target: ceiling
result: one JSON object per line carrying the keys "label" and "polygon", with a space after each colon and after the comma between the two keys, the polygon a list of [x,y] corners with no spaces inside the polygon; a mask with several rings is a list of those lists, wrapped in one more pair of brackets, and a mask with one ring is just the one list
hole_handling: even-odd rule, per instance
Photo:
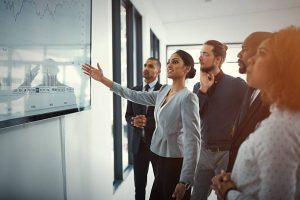
{"label": "ceiling", "polygon": [[238,16],[247,15],[255,13],[263,13],[276,11],[289,9],[291,8],[300,7],[300,0],[152,0],[153,4],[152,4],[163,24],[167,24],[178,23],[209,19],[216,18],[221,18],[231,16]]}
{"label": "ceiling", "polygon": [[150,2],[153,11],[153,15],[159,19],[164,27],[166,38],[166,44],[191,44],[200,43],[209,39],[217,39],[224,42],[242,42],[245,37],[250,33],[254,31],[275,31],[290,25],[300,25],[300,0],[144,0]]}

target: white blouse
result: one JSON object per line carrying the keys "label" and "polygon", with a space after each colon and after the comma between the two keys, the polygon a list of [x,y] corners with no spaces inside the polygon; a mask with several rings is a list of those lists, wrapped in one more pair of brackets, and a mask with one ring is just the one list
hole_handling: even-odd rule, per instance
{"label": "white blouse", "polygon": [[237,199],[286,200],[300,199],[300,112],[295,113],[286,111],[280,111],[274,107],[271,110],[271,115],[261,123],[261,125],[241,146],[238,153],[237,159],[234,166],[231,177],[237,187],[237,190],[230,190],[227,195],[227,200]]}

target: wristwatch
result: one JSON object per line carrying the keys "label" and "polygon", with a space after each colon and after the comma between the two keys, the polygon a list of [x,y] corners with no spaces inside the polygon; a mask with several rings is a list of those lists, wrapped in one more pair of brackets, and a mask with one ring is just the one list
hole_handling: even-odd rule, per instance
{"label": "wristwatch", "polygon": [[184,184],[186,190],[189,190],[191,186],[191,184],[190,183],[186,183],[182,181],[181,181],[178,183]]}

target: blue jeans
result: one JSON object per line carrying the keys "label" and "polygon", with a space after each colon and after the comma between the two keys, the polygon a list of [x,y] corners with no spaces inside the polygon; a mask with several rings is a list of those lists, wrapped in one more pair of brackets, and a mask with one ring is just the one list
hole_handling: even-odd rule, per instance
{"label": "blue jeans", "polygon": [[212,152],[203,147],[205,146],[201,144],[201,150],[199,159],[196,170],[195,177],[195,181],[192,192],[191,199],[192,200],[207,200],[211,192],[210,186],[211,184],[211,180],[213,177],[221,172],[221,170],[226,170],[229,158],[229,151]]}

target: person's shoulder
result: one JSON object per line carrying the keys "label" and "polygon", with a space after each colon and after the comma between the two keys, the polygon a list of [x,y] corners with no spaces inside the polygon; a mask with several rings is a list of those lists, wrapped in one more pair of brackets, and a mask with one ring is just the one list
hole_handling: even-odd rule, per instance
{"label": "person's shoulder", "polygon": [[245,83],[245,82],[242,78],[238,77],[235,77],[224,73],[224,78],[228,80],[239,82]]}
{"label": "person's shoulder", "polygon": [[165,84],[161,86],[160,91],[167,89],[170,89],[172,87],[170,85],[166,84]]}
{"label": "person's shoulder", "polygon": [[197,95],[193,92],[186,88],[185,88],[183,92],[182,93],[183,95],[182,96],[186,99],[198,99]]}
{"label": "person's shoulder", "polygon": [[200,82],[198,82],[194,84],[194,89],[196,87],[200,87]]}
{"label": "person's shoulder", "polygon": [[235,77],[230,75],[226,75],[230,78],[229,79],[241,84],[245,84],[246,86],[246,83],[243,79],[239,77]]}
{"label": "person's shoulder", "polygon": [[156,86],[160,86],[161,88],[162,85],[158,80],[155,85]]}
{"label": "person's shoulder", "polygon": [[200,86],[200,82],[198,82],[194,84],[193,88],[193,92],[196,93],[197,93],[198,89],[199,91]]}
{"label": "person's shoulder", "polygon": [[161,85],[161,87],[157,90],[160,95],[161,93],[167,91],[171,89],[171,86],[167,84],[163,84],[165,85]]}
{"label": "person's shoulder", "polygon": [[248,85],[247,84],[242,78],[238,77],[234,77],[234,80],[239,83],[244,85]]}
{"label": "person's shoulder", "polygon": [[300,141],[300,124],[295,121],[300,121],[300,113],[296,118],[293,114],[273,109],[269,117],[262,121],[259,126],[254,133],[250,135],[249,139],[254,145],[257,150],[261,153],[280,156],[280,154],[285,157],[286,155],[293,156],[297,154],[298,158],[300,154],[300,147],[299,149]]}
{"label": "person's shoulder", "polygon": [[245,90],[248,88],[247,84],[242,78],[238,77],[234,77],[230,75],[226,74],[224,74],[224,78],[228,84],[233,85],[242,89]]}
{"label": "person's shoulder", "polygon": [[184,107],[189,107],[189,108],[193,107],[197,109],[197,110],[199,109],[198,106],[199,105],[198,96],[194,93],[190,91],[190,90],[186,88],[181,94],[180,97],[181,95],[181,102]]}
{"label": "person's shoulder", "polygon": [[154,89],[155,91],[160,89],[162,86],[162,84],[158,82],[157,82],[154,87]]}

